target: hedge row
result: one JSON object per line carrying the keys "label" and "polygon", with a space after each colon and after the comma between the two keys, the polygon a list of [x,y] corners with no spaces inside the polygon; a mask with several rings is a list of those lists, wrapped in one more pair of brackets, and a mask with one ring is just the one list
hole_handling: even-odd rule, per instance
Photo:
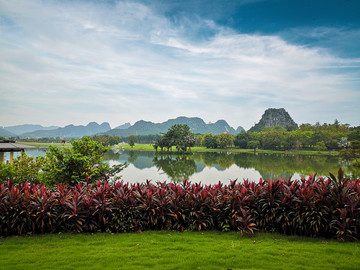
{"label": "hedge row", "polygon": [[185,180],[181,184],[169,183],[145,183],[130,184],[125,182],[88,184],[81,183],[73,187],[60,184],[55,189],[47,189],[44,185],[26,183],[21,185],[1,184],[0,189],[0,235],[5,236],[33,233],[82,232],[127,232],[149,230],[235,230],[251,235],[256,231],[276,232],[297,235],[334,237],[341,241],[355,240],[359,237],[360,215],[360,180],[346,180],[340,168],[338,177],[320,178],[313,176],[300,180],[282,179],[270,181],[251,182],[244,180],[241,184],[233,180],[228,186],[221,183],[214,185],[193,184]]}

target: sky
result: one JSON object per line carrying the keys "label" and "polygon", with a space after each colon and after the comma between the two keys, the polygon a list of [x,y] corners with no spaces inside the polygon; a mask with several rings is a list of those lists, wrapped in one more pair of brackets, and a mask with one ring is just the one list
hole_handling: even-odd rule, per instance
{"label": "sky", "polygon": [[353,126],[360,126],[360,0],[140,0],[136,1],[64,0],[0,0],[0,126],[10,126],[23,124],[38,124],[46,126],[86,125],[93,120],[99,123],[108,122],[113,128],[127,122],[133,124],[140,119],[158,123],[181,116],[200,117],[207,123],[223,119],[235,128],[242,126],[247,130],[257,123],[267,108],[285,108],[297,123],[333,123],[335,119]]}

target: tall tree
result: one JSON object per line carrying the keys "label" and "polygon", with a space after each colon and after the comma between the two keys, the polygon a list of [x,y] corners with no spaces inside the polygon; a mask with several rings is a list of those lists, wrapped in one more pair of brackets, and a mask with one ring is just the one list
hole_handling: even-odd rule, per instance
{"label": "tall tree", "polygon": [[229,133],[223,133],[218,135],[217,136],[217,143],[219,148],[226,148],[232,146],[234,142],[234,136]]}
{"label": "tall tree", "polygon": [[211,133],[207,133],[209,134],[205,134],[202,139],[201,144],[203,146],[207,148],[211,148],[213,149],[217,148],[217,141],[216,136]]}
{"label": "tall tree", "polygon": [[186,151],[188,146],[192,147],[195,143],[195,137],[191,131],[189,126],[184,124],[176,124],[169,128],[169,129],[166,134],[164,134],[163,138],[170,143],[171,146],[175,146],[178,152],[179,151]]}
{"label": "tall tree", "polygon": [[127,138],[128,140],[128,142],[131,147],[133,147],[138,140],[138,139],[135,135],[131,135]]}

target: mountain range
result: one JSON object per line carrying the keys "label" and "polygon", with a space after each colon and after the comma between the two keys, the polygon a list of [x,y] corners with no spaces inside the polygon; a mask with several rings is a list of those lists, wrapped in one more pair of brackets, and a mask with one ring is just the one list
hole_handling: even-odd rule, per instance
{"label": "mountain range", "polygon": [[[215,135],[227,132],[231,134],[235,135],[244,130],[240,125],[236,130],[232,127],[224,120],[219,120],[214,123],[210,123],[206,124],[203,119],[196,117],[186,117],[182,116],[177,118],[168,120],[161,123],[155,123],[148,121],[140,120],[133,125],[126,123],[113,129],[110,127],[109,123],[105,122],[100,125],[96,122],[92,122],[85,126],[79,125],[80,126],[71,125],[60,127],[55,126],[45,127],[38,125],[23,125],[4,127],[0,127],[0,137],[31,137],[54,138],[58,137],[63,138],[80,138],[84,136],[91,136],[99,134],[111,135],[125,137],[132,135],[155,135],[167,132],[170,127],[176,124],[187,124],[195,134],[201,134],[212,133]],[[293,126],[297,127],[297,125],[285,110],[282,108],[280,109],[267,109],[258,123],[253,126],[249,131],[259,131],[264,127],[270,127],[278,125],[284,127],[289,126]]]}
{"label": "mountain range", "polygon": [[141,120],[137,122],[133,125],[126,129],[112,129],[104,134],[126,137],[130,135],[154,135],[164,133],[172,126],[176,124],[185,124],[189,126],[191,131],[192,131],[196,134],[201,134],[212,133],[216,135],[221,133],[228,132],[232,134],[236,134],[244,130],[242,127],[238,127],[236,130],[232,127],[224,120],[218,120],[217,122],[213,123],[206,124],[203,119],[196,117],[186,117],[182,116],[175,119],[170,119],[162,123],[155,123],[148,121]]}
{"label": "mountain range", "polygon": [[[27,137],[36,138],[40,137],[45,138],[54,138],[58,137],[63,138],[80,138],[84,136],[91,136],[99,133],[103,133],[111,130],[109,123],[105,122],[100,125],[95,122],[92,122],[85,126],[79,125],[80,126],[70,125],[63,127],[44,127],[37,125],[22,125],[9,127],[5,127],[0,130],[0,136],[5,137],[17,137],[15,136],[23,137]],[[33,130],[35,126],[38,129]],[[12,130],[13,132],[9,131]]]}
{"label": "mountain range", "polygon": [[22,125],[0,128],[0,136],[5,137],[27,137],[36,138],[43,137],[54,138],[58,137],[63,138],[80,138],[84,136],[91,136],[97,134],[113,135],[117,136],[126,137],[130,135],[154,135],[162,133],[166,133],[171,126],[177,124],[187,124],[193,132],[203,134],[209,133],[218,134],[225,132],[236,134],[242,131],[243,127],[238,127],[236,130],[232,127],[224,120],[220,120],[214,123],[207,124],[200,118],[194,117],[190,118],[186,117],[179,117],[175,119],[170,119],[162,123],[155,123],[148,121],[140,120],[131,126],[130,123],[126,123],[111,130],[109,123],[105,122],[100,125],[95,122],[92,122],[85,126],[80,125],[80,126],[69,125],[64,127],[58,127],[54,126],[50,127],[45,127],[38,125]]}

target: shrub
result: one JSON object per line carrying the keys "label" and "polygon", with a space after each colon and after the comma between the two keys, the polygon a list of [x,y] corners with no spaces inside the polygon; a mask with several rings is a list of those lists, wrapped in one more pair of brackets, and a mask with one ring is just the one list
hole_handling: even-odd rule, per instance
{"label": "shrub", "polygon": [[338,176],[330,175],[328,179],[311,176],[302,180],[281,179],[266,181],[260,179],[259,184],[245,180],[241,183],[233,181],[228,185],[219,184],[211,185],[193,184],[185,180],[180,184],[158,182],[154,185],[150,182],[131,184],[122,181],[111,184],[99,182],[95,184],[81,182],[74,186],[60,184],[52,189],[48,189],[43,185],[26,183],[13,186],[11,182],[0,184],[0,235],[5,236],[32,233],[75,232],[95,232],[100,231],[123,232],[150,230],[219,230],[223,231],[236,230],[251,236],[256,230],[297,235],[332,237],[342,241],[355,240],[359,237],[360,219],[360,180],[349,180],[344,177],[342,170],[339,170]]}
{"label": "shrub", "polygon": [[105,147],[100,143],[92,140],[87,137],[85,137],[80,140],[71,141],[72,147],[68,148],[62,148],[51,146],[44,157],[28,157],[24,152],[14,160],[13,164],[0,164],[0,182],[12,181],[14,183],[25,183],[25,181],[32,183],[44,183],[50,186],[54,186],[58,183],[66,183],[71,185],[75,185],[82,181],[86,181],[90,182],[100,180],[104,181],[120,172],[127,164],[122,164],[111,166],[103,161],[103,154],[110,149]]}

